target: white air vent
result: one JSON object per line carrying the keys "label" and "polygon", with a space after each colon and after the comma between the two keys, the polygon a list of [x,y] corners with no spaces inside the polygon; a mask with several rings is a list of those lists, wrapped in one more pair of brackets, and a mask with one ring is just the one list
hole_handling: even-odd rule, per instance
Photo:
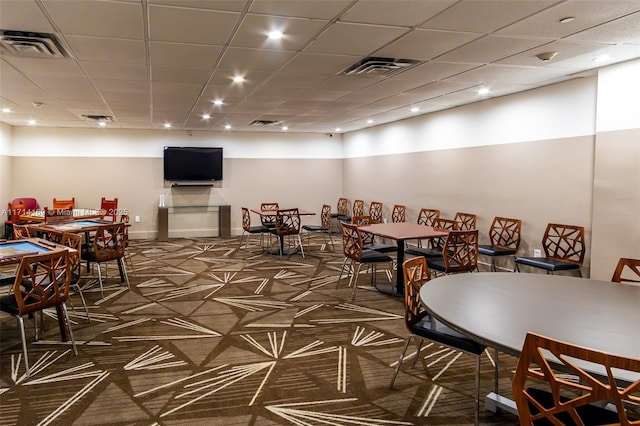
{"label": "white air vent", "polygon": [[69,56],[57,39],[53,34],[20,31],[8,30],[0,30],[0,54],[8,56],[14,56],[38,58],[50,58],[57,59]]}
{"label": "white air vent", "polygon": [[407,59],[401,59],[378,57],[366,57],[345,69],[339,74],[348,75],[373,74],[378,75],[385,75],[397,72],[408,68],[419,63],[419,60]]}
{"label": "white air vent", "polygon": [[281,121],[273,120],[255,120],[248,124],[251,124],[249,125],[262,126],[273,126],[277,125],[281,123]]}

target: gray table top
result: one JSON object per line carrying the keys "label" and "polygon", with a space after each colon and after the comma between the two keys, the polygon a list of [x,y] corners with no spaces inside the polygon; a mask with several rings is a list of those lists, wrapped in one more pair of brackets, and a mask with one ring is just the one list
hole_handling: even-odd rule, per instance
{"label": "gray table top", "polygon": [[480,273],[458,274],[437,278],[424,284],[420,292],[421,300],[433,316],[462,333],[486,345],[516,356],[520,353],[527,332],[532,331],[563,341],[629,357],[640,358],[640,286],[628,285],[568,276],[531,273],[484,272]]}

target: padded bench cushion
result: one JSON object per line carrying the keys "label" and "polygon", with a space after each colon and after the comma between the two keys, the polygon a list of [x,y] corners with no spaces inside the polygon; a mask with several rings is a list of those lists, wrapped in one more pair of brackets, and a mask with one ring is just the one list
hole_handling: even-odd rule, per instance
{"label": "padded bench cushion", "polygon": [[481,254],[491,256],[498,256],[515,255],[515,250],[496,246],[490,245],[478,245],[478,253]]}
{"label": "padded bench cushion", "polygon": [[544,257],[540,258],[534,257],[519,257],[514,261],[517,263],[539,268],[550,271],[555,271],[572,270],[579,269],[580,265],[571,262],[567,262],[548,258]]}

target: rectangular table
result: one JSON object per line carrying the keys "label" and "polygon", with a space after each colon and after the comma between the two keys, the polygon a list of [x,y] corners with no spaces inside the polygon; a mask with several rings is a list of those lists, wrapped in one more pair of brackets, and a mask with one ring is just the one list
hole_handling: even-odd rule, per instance
{"label": "rectangular table", "polygon": [[[72,211],[72,216],[73,220],[91,219],[100,218],[105,215],[106,211],[101,209],[79,208],[74,208]],[[33,222],[44,222],[44,209],[38,209],[27,212],[26,214],[20,215],[20,220],[24,221]]]}
{"label": "rectangular table", "polygon": [[[30,238],[21,240],[12,240],[4,242],[0,242],[0,265],[20,264],[22,258],[27,256],[55,250],[66,250],[75,252],[75,250],[63,245],[58,244],[38,238]],[[66,342],[70,336],[66,326],[66,321],[63,310],[59,306],[56,308],[61,339]]]}
{"label": "rectangular table", "polygon": [[391,289],[390,294],[394,294],[399,296],[404,294],[404,282],[402,264],[404,260],[405,241],[413,239],[427,239],[447,236],[449,232],[448,230],[433,227],[410,222],[398,222],[396,223],[379,223],[359,227],[360,231],[365,232],[385,238],[388,238],[396,241],[397,245],[396,285],[395,292]]}

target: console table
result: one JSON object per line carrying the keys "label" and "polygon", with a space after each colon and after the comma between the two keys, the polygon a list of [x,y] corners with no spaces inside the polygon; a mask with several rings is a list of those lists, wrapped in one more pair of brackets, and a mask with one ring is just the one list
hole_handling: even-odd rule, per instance
{"label": "console table", "polygon": [[218,222],[219,236],[223,238],[229,238],[231,235],[231,205],[166,205],[158,207],[158,241],[168,241],[168,234],[169,210],[174,209],[191,209],[198,208],[202,209],[217,208],[218,212]]}

